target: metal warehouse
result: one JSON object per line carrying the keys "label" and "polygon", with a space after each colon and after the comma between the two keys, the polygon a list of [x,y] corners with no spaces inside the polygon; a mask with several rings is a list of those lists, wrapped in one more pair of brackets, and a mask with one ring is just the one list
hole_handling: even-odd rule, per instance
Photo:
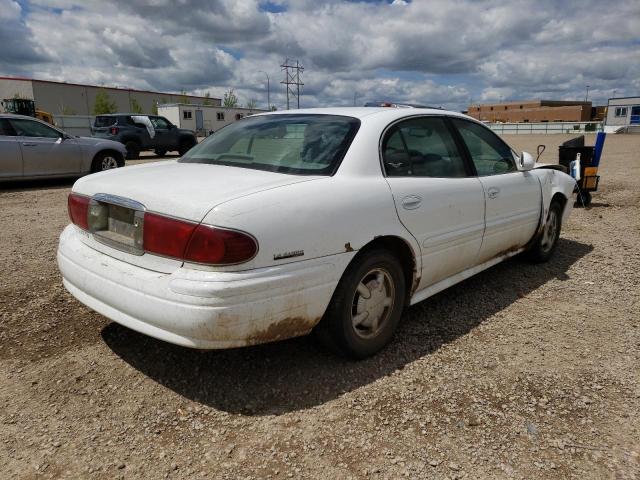
{"label": "metal warehouse", "polygon": [[266,112],[266,110],[236,107],[227,107],[180,103],[158,105],[158,115],[163,116],[177,126],[206,134],[217,130],[246,116],[258,113]]}
{"label": "metal warehouse", "polygon": [[34,100],[37,108],[55,115],[93,115],[96,96],[100,91],[104,91],[115,104],[118,112],[128,112],[136,110],[133,106],[138,106],[142,113],[153,114],[154,105],[182,102],[201,104],[221,105],[221,99],[213,98],[124,88],[108,87],[23,78],[0,77],[0,100],[17,97]]}

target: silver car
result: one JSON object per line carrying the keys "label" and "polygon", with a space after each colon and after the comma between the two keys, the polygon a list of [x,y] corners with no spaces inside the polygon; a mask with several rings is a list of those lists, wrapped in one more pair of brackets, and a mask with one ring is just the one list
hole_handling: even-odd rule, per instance
{"label": "silver car", "polygon": [[0,114],[0,181],[57,177],[73,177],[123,166],[126,150],[121,143],[104,139],[72,136],[53,126],[32,117],[9,114]]}

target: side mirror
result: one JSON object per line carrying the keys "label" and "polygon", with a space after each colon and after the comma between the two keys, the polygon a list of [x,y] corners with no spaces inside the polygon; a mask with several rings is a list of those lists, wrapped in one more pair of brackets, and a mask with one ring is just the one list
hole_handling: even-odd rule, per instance
{"label": "side mirror", "polygon": [[519,170],[524,171],[528,171],[533,169],[535,164],[535,160],[533,159],[532,155],[527,152],[522,152],[522,153],[519,159]]}

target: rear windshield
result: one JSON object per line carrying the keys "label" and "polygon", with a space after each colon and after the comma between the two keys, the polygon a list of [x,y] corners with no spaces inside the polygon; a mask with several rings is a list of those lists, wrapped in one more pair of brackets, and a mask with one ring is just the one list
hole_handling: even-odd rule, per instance
{"label": "rear windshield", "polygon": [[117,117],[113,116],[97,116],[95,119],[94,126],[99,128],[102,127],[108,127],[116,124]]}
{"label": "rear windshield", "polygon": [[250,117],[226,126],[189,151],[179,161],[185,163],[198,163],[224,165],[302,175],[332,175],[337,169],[360,125],[360,120],[351,117],[327,115],[278,114],[273,115]]}

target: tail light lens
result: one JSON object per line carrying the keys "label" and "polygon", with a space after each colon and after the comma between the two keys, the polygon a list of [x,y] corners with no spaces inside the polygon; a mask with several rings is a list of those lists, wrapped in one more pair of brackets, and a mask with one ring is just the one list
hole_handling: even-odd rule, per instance
{"label": "tail light lens", "polygon": [[245,262],[254,257],[258,249],[257,243],[253,237],[242,232],[223,229],[189,222],[147,212],[144,217],[144,250],[148,252],[192,262],[215,265],[235,264]]}
{"label": "tail light lens", "polygon": [[117,135],[119,131],[118,127],[111,127],[110,130],[110,134],[113,135]]}
{"label": "tail light lens", "polygon": [[72,223],[85,230],[88,230],[88,211],[90,200],[88,197],[72,193],[68,197],[68,210],[70,219]]}

